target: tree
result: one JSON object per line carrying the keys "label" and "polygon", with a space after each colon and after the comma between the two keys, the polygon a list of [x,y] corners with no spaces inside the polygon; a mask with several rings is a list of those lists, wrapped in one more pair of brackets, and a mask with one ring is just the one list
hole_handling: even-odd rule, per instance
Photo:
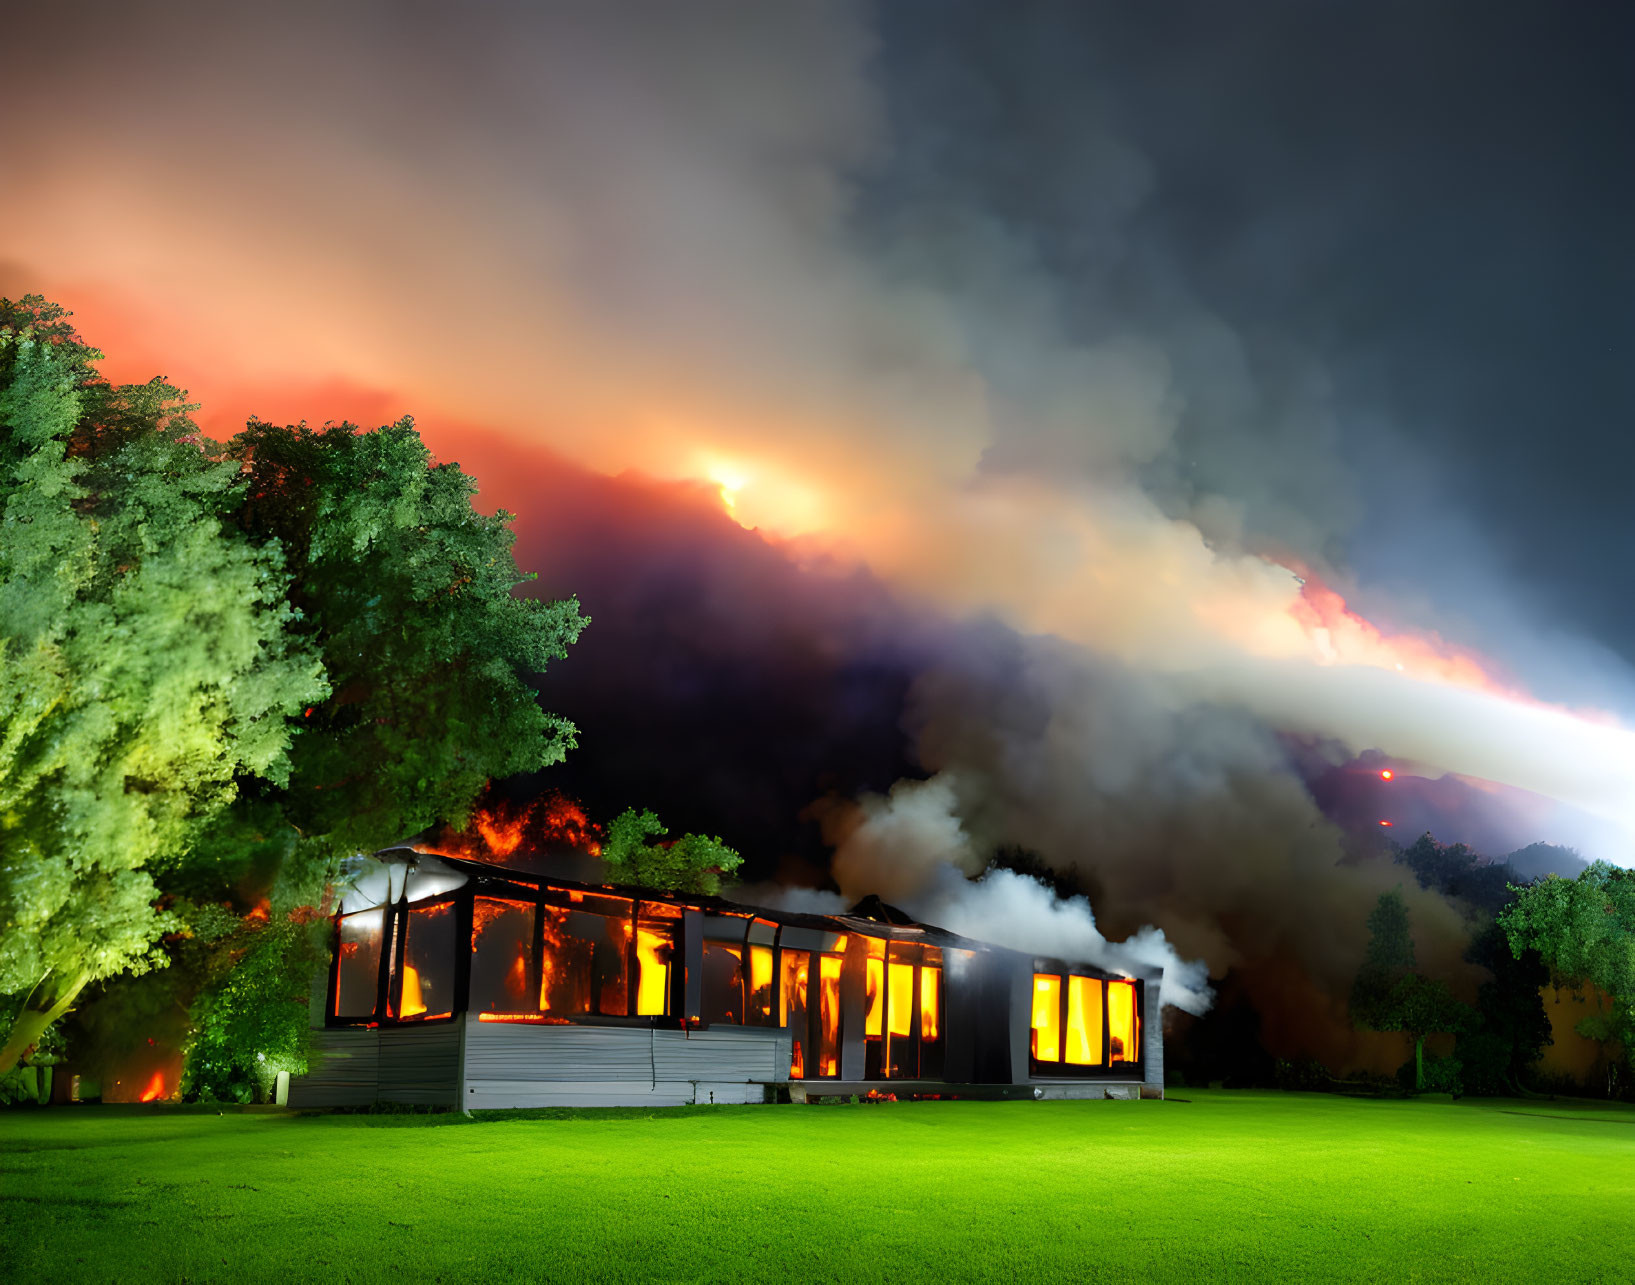
{"label": "tree", "polygon": [[1520,1076],[1539,1059],[1544,1047],[1552,1043],[1551,1025],[1539,990],[1549,981],[1549,971],[1536,949],[1512,954],[1504,930],[1496,923],[1490,923],[1475,936],[1465,954],[1466,960],[1488,970],[1493,978],[1479,987],[1474,1022],[1460,1033],[1456,1051],[1468,1091],[1481,1094],[1526,1092]]}
{"label": "tree", "polygon": [[1529,886],[1515,888],[1515,901],[1496,918],[1516,958],[1535,949],[1558,979],[1572,986],[1593,985],[1607,998],[1602,1010],[1577,1024],[1579,1033],[1601,1042],[1611,1055],[1608,1067],[1610,1091],[1615,1081],[1619,1058],[1627,1059],[1635,1044],[1635,872],[1596,861],[1571,880],[1553,874]]}
{"label": "tree", "polygon": [[292,716],[329,692],[317,656],[289,631],[288,575],[278,546],[248,537],[227,520],[244,489],[237,466],[202,453],[180,392],[162,381],[117,388],[97,376],[97,353],[75,334],[62,308],[31,295],[19,302],[0,300],[0,861],[0,994],[23,997],[0,1052],[0,1073],[14,1066],[93,980],[163,964],[158,942],[177,919],[158,909],[155,876],[187,866],[201,828],[228,806],[244,781],[287,782]]}
{"label": "tree", "polygon": [[739,868],[743,858],[717,838],[689,834],[668,843],[648,843],[648,838],[669,833],[652,811],[628,809],[608,824],[601,854],[613,881],[647,888],[713,895],[719,892],[721,876]]}
{"label": "tree", "polygon": [[1365,957],[1354,984],[1350,1004],[1353,1021],[1366,1029],[1405,1032],[1414,1045],[1414,1088],[1421,1092],[1426,1084],[1423,1044],[1430,1034],[1460,1030],[1467,1019],[1467,1007],[1454,998],[1443,983],[1418,974],[1408,912],[1399,888],[1381,895],[1368,920],[1370,937]]}
{"label": "tree", "polygon": [[[403,841],[441,821],[459,828],[489,779],[537,770],[560,760],[575,741],[572,724],[541,709],[526,679],[565,654],[587,623],[574,599],[550,602],[516,596],[514,589],[527,580],[514,563],[509,513],[481,514],[472,507],[477,484],[456,465],[435,462],[408,419],[367,432],[347,423],[318,429],[253,422],[225,448],[248,482],[239,525],[255,540],[278,541],[291,573],[292,634],[321,656],[332,694],[305,707],[286,781],[248,783],[238,804],[209,837],[222,868],[238,868],[270,882],[269,915],[279,924],[320,898],[343,857]],[[266,1088],[270,1037],[254,1015],[261,1000],[271,998],[302,1017],[285,1025],[304,1040],[308,962],[291,937],[280,952],[255,943],[199,995],[193,1010],[203,1024],[192,1045],[201,1069],[188,1068],[191,1089],[223,1094],[249,1083]],[[295,1065],[301,1051],[286,1038],[281,1056]]]}

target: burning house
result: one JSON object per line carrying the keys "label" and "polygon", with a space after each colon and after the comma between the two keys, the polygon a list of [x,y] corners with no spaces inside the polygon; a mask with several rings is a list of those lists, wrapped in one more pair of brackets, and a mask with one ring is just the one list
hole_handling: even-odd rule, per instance
{"label": "burning house", "polygon": [[334,946],[321,1013],[314,998],[314,1069],[290,1086],[291,1106],[367,1105],[379,1101],[475,1108],[756,1102],[840,1095],[1132,1098],[1163,1095],[1159,974],[1123,976],[1075,961],[1034,957],[918,924],[873,897],[836,916],[773,911],[712,898],[578,882],[404,848],[370,857],[334,917]]}

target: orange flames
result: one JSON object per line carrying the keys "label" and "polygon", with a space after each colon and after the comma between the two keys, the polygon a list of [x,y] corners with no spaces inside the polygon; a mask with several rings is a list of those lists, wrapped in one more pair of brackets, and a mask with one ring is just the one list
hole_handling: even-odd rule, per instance
{"label": "orange flames", "polygon": [[140,1102],[146,1103],[160,1100],[166,1096],[166,1088],[163,1073],[155,1071],[139,1099]]}
{"label": "orange flames", "polygon": [[445,830],[432,842],[424,846],[427,851],[460,858],[497,861],[515,855],[568,849],[599,856],[601,847],[598,829],[580,804],[557,791],[548,791],[519,806],[503,799],[496,799],[477,807],[464,831]]}

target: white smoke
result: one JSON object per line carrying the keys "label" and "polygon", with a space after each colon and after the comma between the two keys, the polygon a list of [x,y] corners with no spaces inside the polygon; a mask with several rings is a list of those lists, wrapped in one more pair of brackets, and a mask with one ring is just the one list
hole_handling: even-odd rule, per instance
{"label": "white smoke", "polygon": [[1194,1014],[1206,1012],[1213,998],[1205,962],[1183,960],[1160,928],[1145,926],[1124,942],[1110,942],[1098,929],[1087,897],[1060,898],[1034,877],[996,869],[973,881],[967,874],[983,862],[957,811],[958,782],[952,773],[941,773],[925,781],[899,781],[887,796],[867,795],[855,804],[829,806],[823,816],[826,837],[837,844],[833,870],[845,900],[852,901],[872,893],[898,905],[922,921],[968,937],[1025,952],[1087,962],[1114,972],[1162,971],[1162,1002]]}

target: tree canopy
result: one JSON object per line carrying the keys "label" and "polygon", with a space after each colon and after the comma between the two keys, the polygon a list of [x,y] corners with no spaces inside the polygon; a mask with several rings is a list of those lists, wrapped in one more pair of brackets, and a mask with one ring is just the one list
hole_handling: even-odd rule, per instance
{"label": "tree canopy", "polygon": [[[165,963],[164,934],[207,928],[208,907],[249,883],[269,889],[273,920],[299,919],[341,857],[398,842],[442,819],[459,826],[487,780],[556,763],[574,742],[571,724],[540,709],[527,679],[564,654],[586,623],[575,602],[520,598],[508,514],[474,510],[475,482],[456,465],[434,462],[409,420],[368,432],[349,424],[314,429],[253,422],[225,447],[199,438],[182,393],[159,380],[130,388],[108,385],[60,307],[32,297],[0,304],[0,839],[0,995],[27,995],[0,1058],[3,1073],[89,982]],[[252,934],[218,956],[234,964],[303,959],[292,942]],[[213,1020],[221,1075],[226,1064],[235,992],[218,976],[216,1001],[200,996],[200,1021]],[[302,980],[286,977],[275,984],[293,1003]]]}
{"label": "tree canopy", "polygon": [[0,1071],[6,1071],[91,981],[162,962],[155,947],[175,917],[156,910],[156,874],[182,864],[204,826],[232,800],[241,779],[289,780],[290,718],[329,691],[317,653],[289,631],[288,575],[279,548],[244,536],[231,519],[243,489],[236,465],[202,453],[180,392],[162,382],[115,388],[95,374],[98,353],[78,339],[61,308],[31,296],[18,303],[0,299],[0,846],[0,992],[26,997],[0,1055]]}
{"label": "tree canopy", "polygon": [[649,888],[712,895],[719,893],[722,874],[729,874],[741,865],[742,857],[718,838],[689,834],[670,842],[649,843],[648,839],[669,833],[652,811],[628,809],[608,824],[601,854],[613,881]]}
{"label": "tree canopy", "polygon": [[1608,999],[1601,1011],[1577,1024],[1579,1033],[1606,1044],[1626,1058],[1635,1046],[1635,872],[1596,861],[1571,880],[1553,874],[1532,885],[1515,889],[1515,900],[1497,919],[1515,956],[1536,950],[1558,979],[1569,985],[1593,985]]}
{"label": "tree canopy", "polygon": [[1407,908],[1399,888],[1381,895],[1368,920],[1370,937],[1365,957],[1353,987],[1351,1002],[1352,1019],[1360,1026],[1377,1031],[1400,1031],[1406,1033],[1414,1045],[1415,1068],[1414,1087],[1422,1091],[1426,1086],[1423,1049],[1426,1038],[1432,1033],[1457,1031],[1467,1022],[1468,1008],[1452,996],[1443,982],[1418,974]]}

